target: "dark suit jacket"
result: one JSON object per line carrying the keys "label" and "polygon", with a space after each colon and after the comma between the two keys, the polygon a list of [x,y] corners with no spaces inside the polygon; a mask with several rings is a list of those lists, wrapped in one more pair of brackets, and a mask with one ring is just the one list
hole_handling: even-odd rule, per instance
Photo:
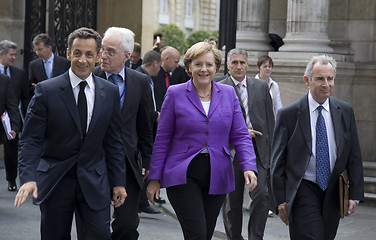
{"label": "dark suit jacket", "polygon": [[[142,61],[144,61],[140,58],[136,63],[137,64],[132,65],[131,69],[135,69],[134,70],[141,66],[142,65]],[[125,63],[125,67],[131,68],[129,67],[130,65],[130,60],[128,59]]]}
{"label": "dark suit jacket", "polygon": [[[249,114],[253,129],[262,132],[262,136],[257,135],[255,139],[259,156],[262,164],[265,169],[268,169],[270,166],[270,158],[272,135],[273,137],[274,123],[275,123],[274,118],[272,101],[269,93],[268,86],[265,81],[250,77],[245,78],[247,82],[248,102]],[[240,99],[240,94],[237,86],[235,86],[233,81],[229,75],[228,77],[220,82],[221,83],[233,86],[235,90],[239,100],[243,114],[245,120],[245,112],[243,104]]]}
{"label": "dark suit jacket", "polygon": [[[156,121],[158,116],[158,112],[156,111],[154,111],[154,104],[152,96],[152,91],[149,98],[148,97],[148,102],[150,117],[150,121],[152,128],[156,123]],[[141,66],[137,68],[136,71],[140,72],[146,75],[151,79],[148,72]],[[150,86],[150,83],[149,84]]]}
{"label": "dark suit jacket", "polygon": [[[19,132],[20,128],[20,121],[17,101],[12,88],[10,79],[7,75],[1,74],[0,75],[0,115],[2,115],[6,109],[10,118],[11,125],[12,129],[16,132]],[[0,144],[1,144],[7,141],[7,140],[3,126],[1,124],[0,129]]]}
{"label": "dark suit jacket", "polygon": [[[43,60],[39,59],[35,59],[29,63],[29,76],[30,90],[30,94],[33,95],[34,93],[34,87],[30,84],[35,83],[36,84],[47,79],[47,74],[46,76]],[[52,73],[52,77],[55,77],[60,75],[66,72],[70,67],[70,61],[64,57],[54,55],[54,59]]]}
{"label": "dark suit jacket", "polygon": [[28,110],[22,137],[20,142],[19,155],[20,183],[36,181],[38,188],[38,197],[34,203],[41,204],[51,193],[64,175],[77,163],[77,177],[86,202],[91,209],[96,210],[109,206],[111,199],[110,189],[116,186],[125,186],[125,169],[123,145],[121,137],[121,132],[118,89],[112,84],[101,78],[93,76],[95,87],[95,101],[91,120],[85,139],[82,135],[78,110],[70,82],[68,72],[62,75],[42,82],[38,84]]}
{"label": "dark suit jacket", "polygon": [[[160,112],[164,99],[167,89],[166,87],[165,74],[166,73],[162,67],[161,67],[157,77],[152,77],[154,84],[154,92],[156,104],[157,111],[159,111]],[[181,83],[187,82],[190,78],[185,71],[183,67],[179,66],[171,75],[169,73],[169,79],[170,85],[173,85]]]}
{"label": "dark suit jacket", "polygon": [[[148,169],[149,169],[150,159],[152,151],[152,133],[150,125],[149,114],[148,99],[151,93],[148,77],[140,73],[128,68],[125,68],[126,84],[126,88],[123,106],[121,110],[121,115],[122,137],[123,138],[127,162],[130,165],[138,183],[142,189],[144,183],[141,171],[141,165],[138,159],[138,153],[141,152],[142,160],[142,167]],[[105,72],[101,70],[100,65],[94,69],[94,74],[104,78],[106,78]]]}
{"label": "dark suit jacket", "polygon": [[10,71],[11,84],[14,91],[14,94],[16,98],[17,102],[17,105],[21,100],[21,109],[23,116],[25,116],[28,105],[30,101],[29,86],[28,80],[26,76],[25,71],[15,67],[9,67]]}
{"label": "dark suit jacket", "polygon": [[[290,224],[292,221],[292,215],[291,210],[297,190],[302,180],[312,154],[312,142],[308,99],[307,95],[283,108],[278,111],[272,146],[271,179],[272,189],[277,206],[286,201]],[[323,215],[327,222],[338,223],[339,215],[339,207],[338,180],[340,173],[347,169],[350,181],[350,199],[364,201],[363,173],[362,162],[353,109],[350,105],[331,96],[329,101],[332,120],[334,128],[337,153],[337,159],[327,187],[323,207]]]}
{"label": "dark suit jacket", "polygon": [[[29,63],[29,79],[30,83],[38,83],[47,79],[47,74],[46,76],[43,60],[39,59],[35,59]],[[52,73],[52,77],[55,77],[60,75],[66,72],[70,67],[70,61],[64,57],[54,55],[54,59]]]}

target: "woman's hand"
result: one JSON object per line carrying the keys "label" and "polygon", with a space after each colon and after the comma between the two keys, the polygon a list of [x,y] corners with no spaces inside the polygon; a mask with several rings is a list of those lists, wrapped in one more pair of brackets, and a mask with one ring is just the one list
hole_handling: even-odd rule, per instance
{"label": "woman's hand", "polygon": [[159,199],[160,185],[160,184],[159,180],[155,179],[151,179],[153,180],[150,180],[148,185],[146,193],[149,200],[153,205],[155,204],[154,197],[154,196],[158,199]]}
{"label": "woman's hand", "polygon": [[257,177],[255,173],[253,172],[255,171],[250,170],[246,170],[244,173],[244,175],[245,181],[248,186],[249,183],[249,191],[251,192],[257,185]]}

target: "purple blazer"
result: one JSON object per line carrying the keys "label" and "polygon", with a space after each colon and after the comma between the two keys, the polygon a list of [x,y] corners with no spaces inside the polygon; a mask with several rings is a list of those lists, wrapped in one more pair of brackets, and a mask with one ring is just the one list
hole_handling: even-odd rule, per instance
{"label": "purple blazer", "polygon": [[159,179],[162,187],[168,187],[187,183],[186,182],[187,169],[192,159],[203,150],[207,148],[209,152],[211,169],[210,184],[209,194],[224,194],[232,191],[235,189],[233,168],[229,146],[229,139],[233,145],[237,154],[240,166],[243,171],[248,170],[254,170],[257,174],[256,160],[251,138],[246,127],[245,123],[237,97],[233,87],[228,85],[218,84],[212,81],[213,86],[212,97],[208,114],[206,114],[191,80],[185,83],[170,86],[166,94],[162,107],[150,167],[149,179]]}

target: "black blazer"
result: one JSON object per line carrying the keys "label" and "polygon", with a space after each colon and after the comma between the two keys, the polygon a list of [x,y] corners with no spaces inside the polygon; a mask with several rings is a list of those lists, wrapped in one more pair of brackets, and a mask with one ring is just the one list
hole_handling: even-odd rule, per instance
{"label": "black blazer", "polygon": [[25,116],[28,105],[30,101],[29,83],[27,78],[26,75],[25,71],[15,67],[9,67],[10,71],[11,84],[17,101],[17,105],[21,100],[21,109],[23,116]]}
{"label": "black blazer", "polygon": [[[43,60],[42,60],[38,58],[36,59],[35,59],[29,63],[29,74],[30,92],[31,96],[34,95],[34,86],[30,85],[33,83],[37,84],[38,83],[47,79],[47,74],[46,76]],[[70,61],[64,57],[54,55],[54,59],[52,73],[52,77],[55,77],[60,75],[66,72],[70,67]]]}
{"label": "black blazer", "polygon": [[[12,88],[10,79],[7,75],[1,74],[0,75],[0,115],[2,115],[6,109],[10,118],[11,125],[12,129],[13,130],[17,133],[20,129],[20,120],[17,101]],[[2,123],[0,126],[0,144],[1,144],[7,141],[7,140],[3,126],[2,127]]]}
{"label": "black blazer", "polygon": [[38,197],[34,203],[39,204],[45,201],[67,171],[77,164],[77,177],[83,195],[89,207],[95,211],[110,206],[112,189],[116,186],[125,186],[125,169],[123,145],[121,137],[121,132],[118,89],[112,84],[101,78],[94,76],[95,92],[94,106],[91,121],[84,139],[82,134],[78,110],[72,89],[68,72],[59,76],[40,83],[36,86],[35,94],[31,101],[20,142],[19,155],[20,184],[31,181],[36,181],[38,188]]}
{"label": "black blazer", "polygon": [[[141,66],[142,65],[142,61],[144,61],[140,58],[136,63],[137,64],[132,65],[131,69],[135,69],[134,70]],[[130,60],[128,59],[125,63],[125,67],[128,67],[129,69],[130,64]]]}
{"label": "black blazer", "polygon": [[[38,83],[47,79],[47,74],[46,76],[43,60],[39,59],[35,59],[29,63],[29,79],[30,83]],[[70,61],[64,57],[54,55],[54,59],[52,73],[52,77],[55,77],[64,73],[70,68]]]}
{"label": "black blazer", "polygon": [[[149,169],[150,160],[152,151],[152,131],[150,125],[148,100],[151,93],[149,82],[147,76],[129,68],[125,68],[126,84],[126,88],[123,105],[121,112],[122,136],[124,144],[127,162],[127,166],[131,166],[133,172],[140,187],[142,188],[144,183],[141,168]],[[101,70],[100,66],[97,66],[93,72],[98,76],[106,78],[105,72]],[[141,152],[142,160],[142,164],[138,160],[138,153]]]}
{"label": "black blazer", "polygon": [[[276,201],[276,207],[283,202],[287,202],[287,208],[290,224],[292,221],[292,215],[291,210],[297,190],[302,180],[312,154],[312,142],[308,98],[308,94],[303,97],[279,110],[277,116],[272,145],[271,179],[272,191]],[[347,168],[350,181],[350,199],[364,201],[364,190],[362,161],[353,109],[349,104],[330,96],[329,100],[330,110],[334,129],[337,152],[337,157],[334,168],[330,177],[323,204],[323,211],[324,217],[329,222],[338,223],[340,215],[339,208],[338,180],[341,173]]]}

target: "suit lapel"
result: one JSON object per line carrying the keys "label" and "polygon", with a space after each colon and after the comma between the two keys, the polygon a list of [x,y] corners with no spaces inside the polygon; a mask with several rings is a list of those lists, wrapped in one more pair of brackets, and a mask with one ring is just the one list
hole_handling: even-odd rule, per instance
{"label": "suit lapel", "polygon": [[[230,85],[234,87],[236,94],[238,98],[239,103],[240,105],[244,120],[246,119],[245,109],[244,108],[243,104],[241,100],[240,94],[237,85],[236,87],[233,81],[229,75],[225,80],[224,83]],[[248,86],[247,87],[248,89]]]}
{"label": "suit lapel", "polygon": [[203,108],[202,104],[196,91],[193,84],[192,80],[187,82],[186,91],[187,89],[187,96],[188,98],[191,102],[202,114],[206,116],[206,114]]}
{"label": "suit lapel", "polygon": [[[38,63],[40,66],[41,71],[42,69],[41,74],[43,78],[43,79],[47,79],[47,77],[44,65],[43,60],[39,60],[41,61],[38,61]],[[55,67],[54,65],[53,68],[53,72],[55,68]],[[56,63],[52,64],[55,65],[55,64]]]}
{"label": "suit lapel", "polygon": [[255,88],[254,81],[253,81],[249,78],[247,76],[246,80],[247,82],[247,86],[248,102],[248,108],[250,113],[252,111],[250,110],[252,107],[255,97]]}
{"label": "suit lapel", "polygon": [[63,78],[61,82],[61,86],[60,87],[62,91],[61,93],[61,97],[65,104],[67,108],[69,113],[70,113],[75,124],[79,131],[81,131],[81,128],[78,111],[73,92],[70,82],[68,71]]}
{"label": "suit lapel", "polygon": [[208,115],[208,117],[209,119],[217,107],[220,101],[221,101],[222,95],[220,94],[220,90],[217,86],[217,85],[213,80],[212,83],[212,96],[210,105]]}
{"label": "suit lapel", "polygon": [[89,129],[88,127],[87,135],[90,134],[96,123],[99,119],[100,118],[100,114],[98,113],[103,113],[102,108],[106,106],[104,103],[105,95],[104,88],[103,84],[93,75],[93,79],[95,86],[95,93],[94,106],[91,120],[89,124]]}
{"label": "suit lapel", "polygon": [[308,95],[306,95],[302,100],[299,108],[297,116],[298,120],[297,120],[300,126],[301,130],[303,134],[304,139],[308,148],[309,148],[311,155],[312,153],[312,140],[311,133],[310,120],[310,116],[308,104]]}
{"label": "suit lapel", "polygon": [[344,141],[343,133],[345,128],[346,127],[342,126],[343,122],[341,118],[342,118],[342,111],[340,107],[338,106],[333,98],[329,98],[330,110],[334,129],[336,146],[337,150],[336,149],[337,159],[340,155],[339,154],[343,151]]}

